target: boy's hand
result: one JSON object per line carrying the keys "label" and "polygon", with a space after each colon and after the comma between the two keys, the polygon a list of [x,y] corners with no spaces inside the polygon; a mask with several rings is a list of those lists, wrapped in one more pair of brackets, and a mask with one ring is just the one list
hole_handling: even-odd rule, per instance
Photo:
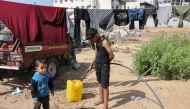
{"label": "boy's hand", "polygon": [[92,70],[92,66],[89,66],[89,67],[86,72],[88,72]]}
{"label": "boy's hand", "polygon": [[51,96],[53,97],[54,96],[54,92],[51,92]]}
{"label": "boy's hand", "polygon": [[36,104],[38,103],[38,100],[33,100],[33,103]]}

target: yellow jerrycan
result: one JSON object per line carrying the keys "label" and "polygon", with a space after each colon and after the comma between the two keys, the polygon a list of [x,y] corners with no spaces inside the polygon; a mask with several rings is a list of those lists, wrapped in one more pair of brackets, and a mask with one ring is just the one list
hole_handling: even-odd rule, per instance
{"label": "yellow jerrycan", "polygon": [[67,80],[66,93],[66,97],[68,101],[73,102],[80,101],[82,98],[82,93],[83,85],[81,81],[82,80]]}

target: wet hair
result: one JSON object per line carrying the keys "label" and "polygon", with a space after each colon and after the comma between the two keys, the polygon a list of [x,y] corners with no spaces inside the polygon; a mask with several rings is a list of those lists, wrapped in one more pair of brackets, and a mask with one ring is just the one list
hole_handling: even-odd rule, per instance
{"label": "wet hair", "polygon": [[91,27],[87,32],[86,37],[87,40],[91,39],[98,33],[97,29]]}
{"label": "wet hair", "polygon": [[41,64],[47,64],[46,59],[42,59],[44,58],[40,59],[37,59],[35,65],[35,67],[38,67],[40,63]]}

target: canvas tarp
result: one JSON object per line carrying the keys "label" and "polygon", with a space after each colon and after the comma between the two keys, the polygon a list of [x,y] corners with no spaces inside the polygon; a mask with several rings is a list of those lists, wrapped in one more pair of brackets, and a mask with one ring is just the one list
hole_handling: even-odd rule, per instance
{"label": "canvas tarp", "polygon": [[0,20],[10,29],[16,39],[17,37],[21,43],[25,44],[32,41],[39,41],[53,43],[66,43],[67,37],[66,17],[66,9],[64,8],[53,7],[33,5],[17,3],[5,1],[0,1]]}
{"label": "canvas tarp", "polygon": [[190,5],[186,5],[188,6],[177,6],[173,7],[173,11],[175,15],[179,16],[179,22],[178,27],[182,28],[183,26],[183,20],[190,22]]}

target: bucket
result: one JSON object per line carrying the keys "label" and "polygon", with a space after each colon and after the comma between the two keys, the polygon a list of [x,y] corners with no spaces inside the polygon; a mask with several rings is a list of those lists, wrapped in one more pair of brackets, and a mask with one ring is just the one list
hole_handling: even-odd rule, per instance
{"label": "bucket", "polygon": [[66,93],[66,97],[68,101],[73,102],[80,101],[82,98],[82,93],[83,85],[81,81],[82,80],[67,80]]}

